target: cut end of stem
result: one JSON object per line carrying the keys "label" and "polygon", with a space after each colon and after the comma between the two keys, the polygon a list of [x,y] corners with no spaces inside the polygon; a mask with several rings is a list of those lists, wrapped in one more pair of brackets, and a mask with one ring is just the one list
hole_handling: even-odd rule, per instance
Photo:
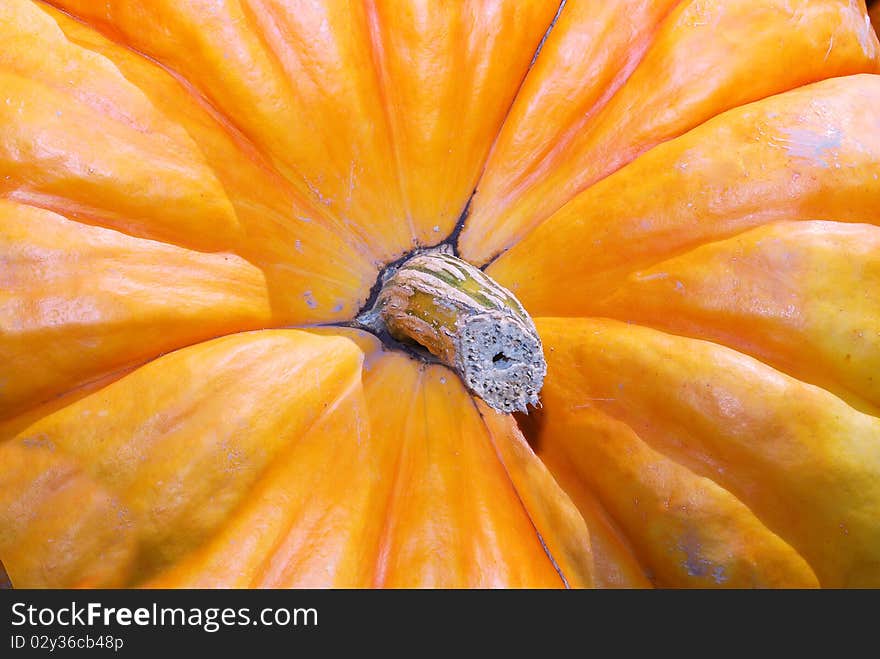
{"label": "cut end of stem", "polygon": [[524,330],[520,322],[500,313],[487,312],[462,320],[458,338],[456,371],[460,374],[469,390],[495,409],[504,412],[520,411],[527,413],[528,405],[536,406],[546,370],[541,343],[536,334]]}

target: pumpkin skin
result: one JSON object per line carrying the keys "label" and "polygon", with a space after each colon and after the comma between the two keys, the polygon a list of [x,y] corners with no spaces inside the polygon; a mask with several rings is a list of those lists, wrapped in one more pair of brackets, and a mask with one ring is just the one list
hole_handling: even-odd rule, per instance
{"label": "pumpkin skin", "polygon": [[[880,114],[880,48],[862,2],[821,0],[796,6],[781,0],[566,2],[308,2],[297,0],[26,1],[0,6],[0,171],[0,560],[19,587],[879,587],[880,571]],[[383,264],[451,236],[465,258],[516,293],[536,322],[549,364],[540,409],[526,417],[503,416],[470,395],[454,372],[390,349],[369,333],[345,327],[367,300]]]}

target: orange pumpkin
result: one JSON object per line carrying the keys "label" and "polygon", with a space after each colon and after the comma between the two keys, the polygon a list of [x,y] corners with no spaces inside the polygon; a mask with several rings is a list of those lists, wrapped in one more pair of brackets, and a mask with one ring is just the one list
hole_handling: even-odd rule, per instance
{"label": "orange pumpkin", "polygon": [[[20,1],[0,6],[0,543],[0,556],[15,586],[336,587],[879,587],[880,572],[880,48],[863,3],[846,0],[572,0],[425,2],[416,0]],[[537,411],[515,416],[492,408],[456,371],[356,320],[392,278],[378,276],[386,265],[443,242],[516,296],[534,320],[548,366]]]}

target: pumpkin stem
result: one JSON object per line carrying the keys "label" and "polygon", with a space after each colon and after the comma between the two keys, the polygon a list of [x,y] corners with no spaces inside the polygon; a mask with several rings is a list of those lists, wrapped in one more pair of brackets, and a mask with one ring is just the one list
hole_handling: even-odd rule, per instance
{"label": "pumpkin stem", "polygon": [[415,342],[424,347],[440,361],[458,373],[469,390],[495,409],[504,412],[527,411],[527,405],[536,405],[546,372],[542,346],[533,321],[513,294],[476,268],[441,248],[417,254],[386,274],[374,307],[357,318],[360,325],[377,332],[385,329],[396,340],[407,343]]}

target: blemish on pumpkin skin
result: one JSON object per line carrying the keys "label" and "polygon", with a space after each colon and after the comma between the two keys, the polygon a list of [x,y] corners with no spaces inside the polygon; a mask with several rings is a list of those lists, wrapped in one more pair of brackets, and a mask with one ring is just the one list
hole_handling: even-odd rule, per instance
{"label": "blemish on pumpkin skin", "polygon": [[637,280],[642,282],[668,278],[669,277],[668,273],[663,272],[660,272],[647,275],[641,275],[637,273],[635,277]]}
{"label": "blemish on pumpkin skin", "polygon": [[47,449],[48,451],[53,452],[56,450],[56,445],[48,435],[44,433],[39,434],[22,440],[22,444],[27,447]]}
{"label": "blemish on pumpkin skin", "polygon": [[332,200],[323,196],[317,186],[310,181],[306,180],[306,184],[310,191],[317,201],[326,206],[331,206]]}
{"label": "blemish on pumpkin skin", "polygon": [[303,297],[306,303],[309,308],[313,309],[317,308],[318,304],[313,295],[312,291],[308,290],[303,293]]}
{"label": "blemish on pumpkin skin", "polygon": [[[829,150],[839,149],[842,145],[843,137],[841,131],[836,128],[829,128],[821,134],[808,129],[798,128],[792,128],[784,131],[785,136],[772,138],[771,144],[784,147],[788,155],[795,158],[802,158],[818,164],[823,168],[829,168],[830,164],[826,158]],[[836,159],[836,152],[831,155]]]}
{"label": "blemish on pumpkin skin", "polygon": [[870,36],[873,31],[873,25],[872,27],[870,16],[864,15],[865,29],[857,31],[857,37],[864,53],[867,57],[871,57],[872,53],[871,42]]}
{"label": "blemish on pumpkin skin", "polygon": [[685,554],[685,559],[682,564],[689,576],[701,578],[710,577],[718,586],[729,580],[723,565],[717,565],[701,555],[702,547],[698,537],[691,532],[686,532],[679,543],[676,549]]}

